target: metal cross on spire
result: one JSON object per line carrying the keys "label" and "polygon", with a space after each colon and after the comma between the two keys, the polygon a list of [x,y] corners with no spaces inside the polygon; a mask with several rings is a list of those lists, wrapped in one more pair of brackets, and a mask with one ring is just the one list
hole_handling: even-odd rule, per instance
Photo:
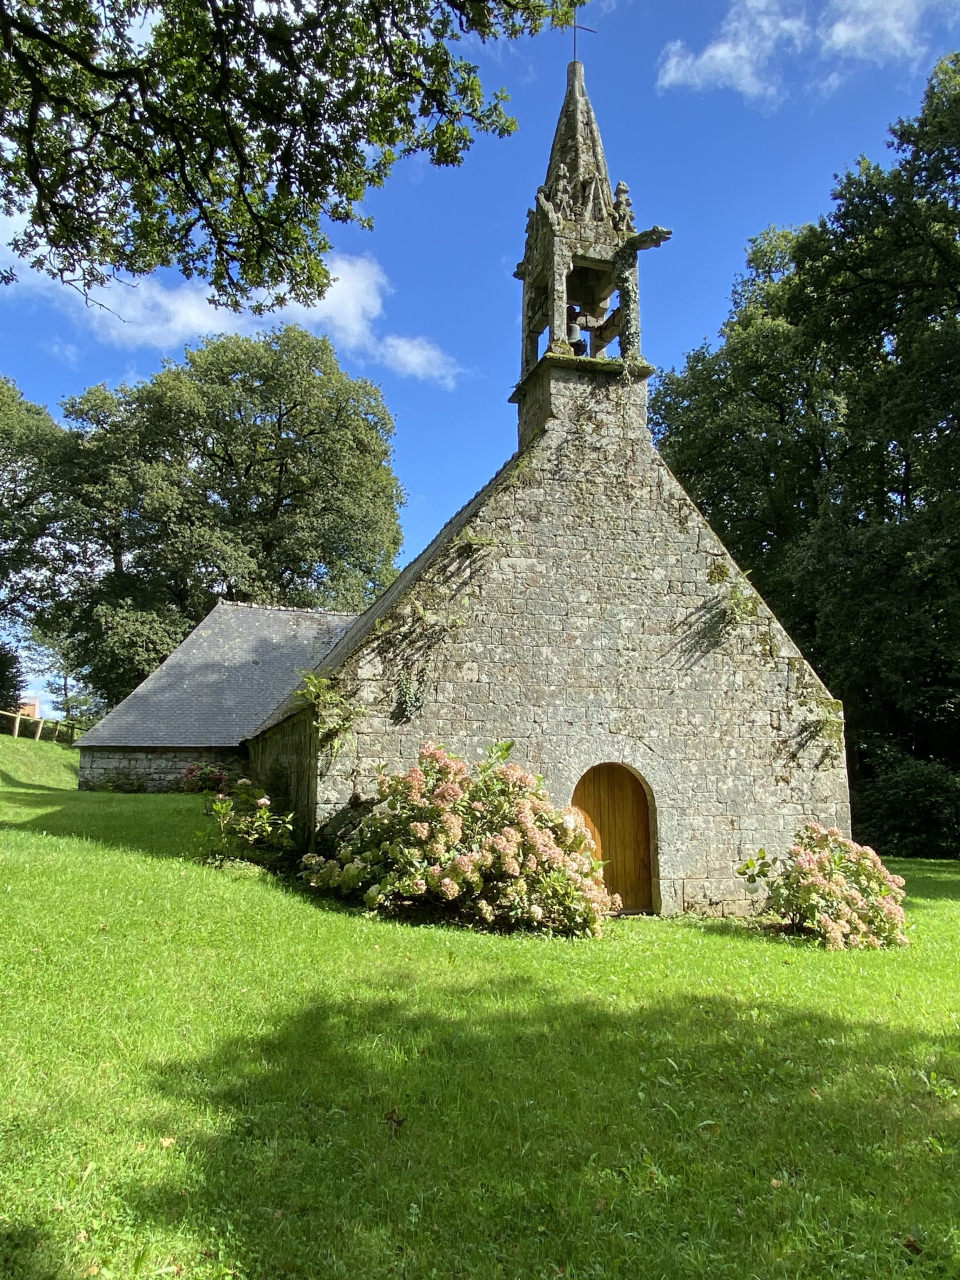
{"label": "metal cross on spire", "polygon": [[573,30],[573,62],[578,61],[577,42],[577,32],[582,30],[593,34],[597,34],[596,29],[581,25],[576,22],[576,15],[574,15]]}

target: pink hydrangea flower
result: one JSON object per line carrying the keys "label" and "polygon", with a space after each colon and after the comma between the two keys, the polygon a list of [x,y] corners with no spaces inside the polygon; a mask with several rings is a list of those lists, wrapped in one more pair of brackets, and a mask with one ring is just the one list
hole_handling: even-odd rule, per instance
{"label": "pink hydrangea flower", "polygon": [[442,815],[441,821],[451,845],[455,845],[461,840],[463,832],[463,826],[461,818],[456,814],[452,812],[447,812]]}
{"label": "pink hydrangea flower", "polygon": [[442,808],[446,808],[455,804],[463,798],[463,789],[458,783],[451,781],[442,783],[434,788],[432,796],[433,803]]}

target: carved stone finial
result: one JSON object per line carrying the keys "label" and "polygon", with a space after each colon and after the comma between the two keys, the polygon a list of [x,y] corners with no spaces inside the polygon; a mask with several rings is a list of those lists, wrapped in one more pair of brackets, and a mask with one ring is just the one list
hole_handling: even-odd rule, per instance
{"label": "carved stone finial", "polygon": [[626,183],[619,181],[616,188],[613,210],[613,222],[616,231],[620,233],[631,233],[635,231],[634,213],[632,207],[632,201],[629,195],[629,189]]}
{"label": "carved stone finial", "polygon": [[550,198],[548,189],[545,185],[541,185],[538,189],[536,197],[537,207],[544,212],[551,227],[556,231],[560,230],[561,221]]}
{"label": "carved stone finial", "polygon": [[568,168],[563,162],[558,165],[552,196],[552,203],[556,212],[561,219],[569,219],[573,211],[571,189]]}

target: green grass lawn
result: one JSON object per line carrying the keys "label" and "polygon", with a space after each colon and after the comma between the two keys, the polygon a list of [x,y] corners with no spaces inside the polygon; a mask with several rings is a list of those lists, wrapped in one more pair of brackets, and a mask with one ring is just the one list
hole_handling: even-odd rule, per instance
{"label": "green grass lawn", "polygon": [[637,918],[614,922],[602,942],[490,936],[389,924],[321,902],[254,870],[217,870],[196,860],[199,799],[79,793],[69,787],[75,752],[0,738],[0,1270],[1,1280],[60,1280],[67,1277],[313,1278],[556,1277],[960,1277],[960,864],[905,863],[912,947],[888,953],[834,954],[737,925]]}

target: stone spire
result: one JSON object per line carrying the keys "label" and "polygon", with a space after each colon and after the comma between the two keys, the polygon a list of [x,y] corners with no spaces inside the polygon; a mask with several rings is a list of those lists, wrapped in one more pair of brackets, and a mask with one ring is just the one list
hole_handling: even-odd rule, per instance
{"label": "stone spire", "polygon": [[[565,383],[617,379],[636,385],[653,371],[640,354],[637,251],[661,245],[672,233],[658,226],[637,233],[628,189],[622,181],[612,192],[597,122],[585,88],[582,63],[574,61],[568,65],[567,85],[544,183],[538,190],[535,205],[528,213],[525,253],[515,274],[524,282],[521,379],[512,399],[519,404],[521,446],[555,414],[551,387],[559,380]],[[617,339],[620,359],[608,359],[608,349]]]}
{"label": "stone spire", "polygon": [[556,190],[561,167],[565,168],[575,209],[601,218],[612,213],[613,199],[601,138],[591,103],[586,93],[583,63],[571,62],[568,66],[566,95],[561,109],[544,184],[549,192]]}

